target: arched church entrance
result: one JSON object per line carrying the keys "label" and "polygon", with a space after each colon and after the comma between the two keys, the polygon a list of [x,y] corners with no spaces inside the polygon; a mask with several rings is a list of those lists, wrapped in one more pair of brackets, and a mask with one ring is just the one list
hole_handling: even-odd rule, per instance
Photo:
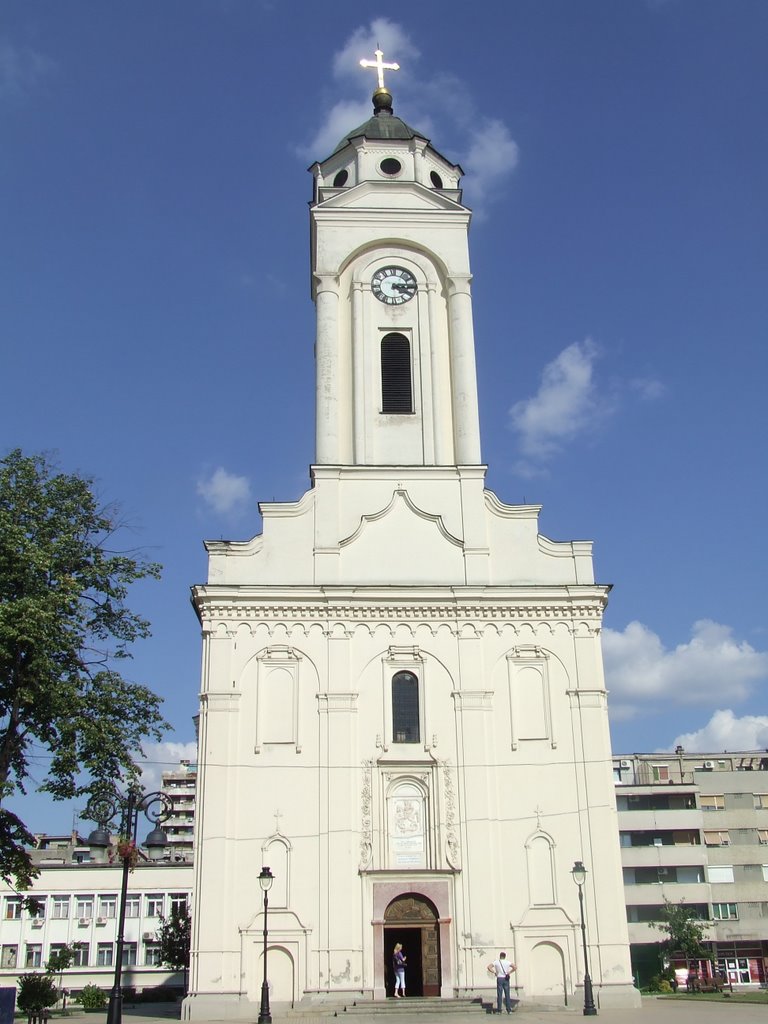
{"label": "arched church entrance", "polygon": [[388,995],[392,995],[394,990],[394,973],[392,965],[393,950],[396,943],[401,943],[407,959],[406,968],[406,997],[421,996],[439,996],[441,992],[440,938],[437,908],[429,899],[417,893],[406,893],[389,902],[384,915],[384,946],[386,989]]}

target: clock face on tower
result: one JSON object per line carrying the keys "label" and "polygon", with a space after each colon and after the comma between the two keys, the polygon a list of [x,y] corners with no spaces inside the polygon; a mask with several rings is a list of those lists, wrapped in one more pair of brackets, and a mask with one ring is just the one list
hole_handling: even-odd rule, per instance
{"label": "clock face on tower", "polygon": [[373,293],[378,300],[386,304],[393,305],[403,304],[413,298],[417,290],[417,283],[415,278],[408,270],[395,266],[389,266],[379,270],[373,275],[371,286]]}

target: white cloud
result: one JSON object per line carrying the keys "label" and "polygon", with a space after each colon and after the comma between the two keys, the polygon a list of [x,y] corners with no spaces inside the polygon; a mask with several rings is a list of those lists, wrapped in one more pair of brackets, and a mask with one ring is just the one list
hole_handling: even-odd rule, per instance
{"label": "white cloud", "polygon": [[13,44],[7,39],[0,37],[0,96],[22,96],[34,88],[55,69],[55,63],[49,58],[27,47],[20,47]]}
{"label": "white cloud", "polygon": [[197,492],[215,512],[223,514],[241,511],[251,498],[251,490],[248,478],[230,473],[222,467],[218,467],[206,478],[201,478],[197,485]]}
{"label": "white cloud", "polygon": [[461,162],[463,168],[468,175],[469,187],[476,213],[483,219],[485,210],[485,204],[500,181],[511,173],[517,165],[519,158],[519,148],[512,138],[509,129],[502,121],[492,118],[484,118],[471,129],[469,150]]}
{"label": "white cloud", "polygon": [[342,100],[337,103],[327,112],[324,120],[309,144],[300,151],[303,157],[310,160],[323,160],[333,152],[345,135],[365,122],[371,115],[371,100]]}
{"label": "white cloud", "polygon": [[[383,58],[386,63],[414,63],[421,54],[406,32],[400,25],[385,18],[381,17],[373,20],[369,26],[361,26],[353,31],[342,48],[333,55],[333,73],[336,78],[341,79],[348,77],[365,77],[359,63],[361,59],[374,60],[374,50],[379,49],[385,54]],[[376,86],[376,71],[368,69],[366,73],[370,79],[371,93]],[[385,84],[389,81],[391,76],[397,77],[400,72],[385,72]]]}
{"label": "white cloud", "polygon": [[563,443],[594,425],[597,418],[605,415],[608,409],[598,407],[593,370],[598,354],[597,346],[589,339],[569,346],[544,368],[539,390],[533,397],[519,401],[512,406],[510,413],[512,427],[519,437],[520,452],[525,461],[519,468],[523,470],[530,460],[540,461],[549,459],[559,451]]}
{"label": "white cloud", "polygon": [[196,764],[197,758],[197,745],[194,741],[186,743],[167,741],[156,743],[148,743],[144,745],[145,757],[139,761],[142,773],[141,778],[145,792],[153,792],[160,789],[162,772],[177,769],[180,761],[184,759]]}
{"label": "white cloud", "polygon": [[604,630],[602,636],[606,683],[609,690],[609,705],[613,719],[631,718],[641,713],[652,713],[674,705],[715,706],[724,700],[740,701],[748,696],[754,683],[768,676],[768,652],[757,651],[748,643],[734,639],[732,628],[709,620],[701,620],[693,624],[691,640],[672,649],[665,648],[658,635],[640,622],[630,622],[624,631]]}
{"label": "white cloud", "polygon": [[665,385],[659,380],[652,378],[636,378],[629,381],[629,386],[641,399],[649,401],[655,400],[663,396],[666,391]]}
{"label": "white cloud", "polygon": [[768,715],[746,715],[738,718],[729,708],[716,711],[704,727],[694,732],[682,734],[674,739],[670,749],[680,745],[688,752],[711,752],[768,749]]}

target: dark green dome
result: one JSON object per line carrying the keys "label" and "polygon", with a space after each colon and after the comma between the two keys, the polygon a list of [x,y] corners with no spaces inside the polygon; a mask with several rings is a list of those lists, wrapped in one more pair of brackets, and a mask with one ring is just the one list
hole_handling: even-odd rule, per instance
{"label": "dark green dome", "polygon": [[429,141],[424,134],[412,128],[399,118],[394,116],[392,109],[392,97],[386,89],[378,89],[374,94],[373,99],[375,112],[371,118],[345,136],[334,150],[334,154],[347,146],[353,139],[360,138],[375,140],[407,140],[418,138]]}

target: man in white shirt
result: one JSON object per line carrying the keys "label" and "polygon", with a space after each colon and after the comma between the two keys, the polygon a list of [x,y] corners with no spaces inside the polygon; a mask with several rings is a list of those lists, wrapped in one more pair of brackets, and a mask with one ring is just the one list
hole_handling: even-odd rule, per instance
{"label": "man in white shirt", "polygon": [[506,953],[502,951],[493,963],[488,965],[488,971],[496,975],[497,989],[497,1006],[496,1013],[501,1014],[502,996],[503,996],[507,1013],[512,1013],[512,1006],[510,994],[510,974],[516,970],[516,965],[506,960]]}

